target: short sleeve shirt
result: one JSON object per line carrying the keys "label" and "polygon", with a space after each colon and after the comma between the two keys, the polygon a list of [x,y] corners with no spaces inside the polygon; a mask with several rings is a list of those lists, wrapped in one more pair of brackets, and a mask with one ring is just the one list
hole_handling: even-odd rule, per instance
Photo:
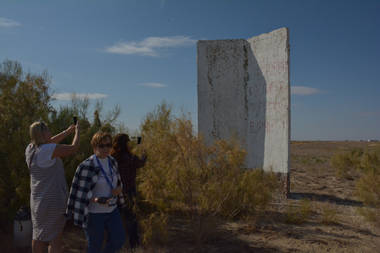
{"label": "short sleeve shirt", "polygon": [[[43,144],[36,148],[35,156],[37,157],[37,166],[41,167],[42,168],[46,168],[51,166],[55,164],[56,160],[56,158],[52,158],[53,153],[56,147],[56,144],[54,143],[50,143],[46,144]],[[32,145],[29,145],[26,150],[25,153],[25,154],[29,154],[31,152],[29,152],[32,147]]]}

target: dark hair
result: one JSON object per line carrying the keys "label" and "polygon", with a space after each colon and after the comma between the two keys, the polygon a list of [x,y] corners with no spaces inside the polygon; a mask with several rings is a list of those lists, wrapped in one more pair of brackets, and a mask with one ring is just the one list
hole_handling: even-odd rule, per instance
{"label": "dark hair", "polygon": [[130,149],[129,151],[128,143],[130,140],[128,135],[123,133],[119,134],[118,134],[114,137],[112,146],[111,155],[117,159],[118,160],[121,156],[121,154],[126,153],[130,154]]}

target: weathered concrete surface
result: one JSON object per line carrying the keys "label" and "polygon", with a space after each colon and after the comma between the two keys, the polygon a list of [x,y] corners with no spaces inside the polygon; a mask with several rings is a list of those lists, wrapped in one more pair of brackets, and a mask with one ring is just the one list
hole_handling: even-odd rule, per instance
{"label": "weathered concrete surface", "polygon": [[288,28],[282,28],[272,32],[248,39],[205,41],[198,41],[198,130],[205,138],[206,142],[210,144],[216,139],[227,139],[235,134],[247,151],[246,168],[262,168],[267,171],[289,173],[290,108],[289,61],[289,51]]}

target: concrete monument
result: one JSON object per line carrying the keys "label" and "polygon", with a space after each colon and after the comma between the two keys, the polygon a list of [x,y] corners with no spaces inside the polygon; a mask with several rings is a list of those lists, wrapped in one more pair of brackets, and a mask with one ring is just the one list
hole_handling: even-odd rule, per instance
{"label": "concrete monument", "polygon": [[248,39],[198,41],[197,47],[198,65],[198,130],[204,137],[207,143],[211,144],[216,139],[229,139],[232,135],[237,136],[247,153],[245,168],[262,168],[266,171],[278,172],[285,176],[288,186],[289,180],[290,118],[289,54],[288,28],[282,28],[277,30]]}

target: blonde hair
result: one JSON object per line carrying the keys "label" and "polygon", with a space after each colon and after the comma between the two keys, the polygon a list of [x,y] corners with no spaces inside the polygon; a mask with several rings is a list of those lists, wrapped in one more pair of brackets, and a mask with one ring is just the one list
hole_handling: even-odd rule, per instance
{"label": "blonde hair", "polygon": [[31,143],[38,146],[44,143],[45,143],[45,141],[43,133],[48,130],[48,129],[47,125],[43,122],[42,121],[38,121],[31,124],[29,130],[31,141]]}
{"label": "blonde hair", "polygon": [[98,131],[100,132],[95,133],[92,138],[91,140],[91,144],[93,148],[97,147],[100,144],[106,139],[108,138],[112,144],[112,137],[109,133]]}

